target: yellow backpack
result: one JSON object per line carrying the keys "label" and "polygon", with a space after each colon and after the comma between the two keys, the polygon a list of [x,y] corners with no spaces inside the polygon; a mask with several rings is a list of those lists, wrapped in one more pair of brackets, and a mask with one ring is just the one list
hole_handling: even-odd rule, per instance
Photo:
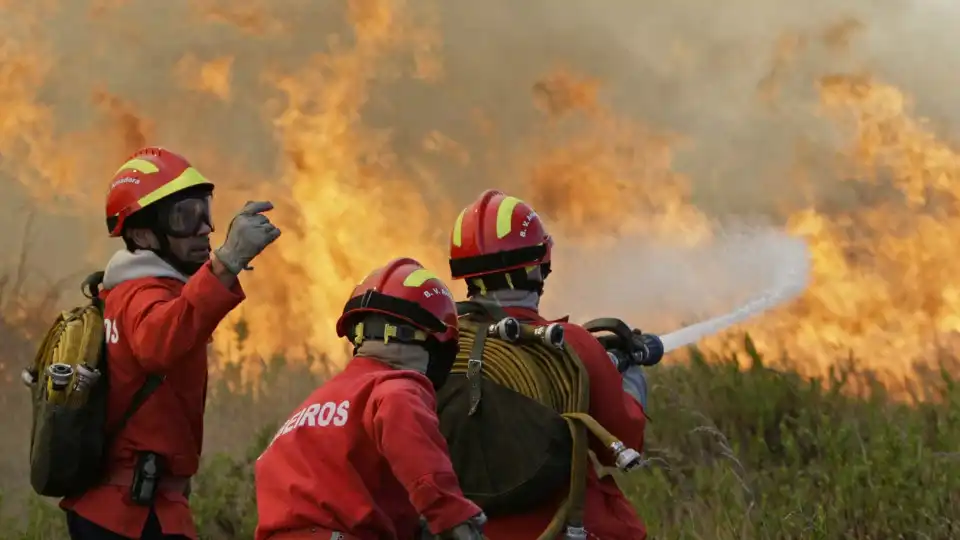
{"label": "yellow backpack", "polygon": [[56,497],[77,495],[97,484],[102,478],[109,441],[124,427],[127,421],[162,381],[162,377],[150,376],[134,397],[133,402],[119,424],[108,432],[106,425],[108,390],[105,337],[107,330],[103,316],[103,303],[98,293],[104,273],[98,271],[84,279],[81,289],[90,302],[61,313],[50,327],[33,361],[22,373],[23,382],[31,389],[33,409],[30,454],[30,473],[32,486],[38,495]]}

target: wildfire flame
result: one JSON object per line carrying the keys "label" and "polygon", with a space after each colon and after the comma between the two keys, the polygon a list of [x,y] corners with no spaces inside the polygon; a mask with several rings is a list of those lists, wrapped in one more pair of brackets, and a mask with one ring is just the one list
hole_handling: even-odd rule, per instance
{"label": "wildfire flame", "polygon": [[[323,53],[287,57],[281,40],[276,57],[255,73],[243,57],[219,50],[217,40],[251,40],[259,44],[304,35],[286,10],[307,8],[285,4],[221,3],[210,0],[170,10],[223,36],[191,40],[162,73],[96,41],[90,49],[115,55],[122,77],[50,91],[50,80],[82,79],[87,68],[50,55],[52,39],[41,23],[53,12],[5,4],[3,16],[24,22],[0,42],[0,149],[6,174],[21,181],[27,195],[46,209],[100,216],[99,198],[109,174],[126,154],[145,143],[160,143],[185,152],[209,177],[218,178],[217,219],[221,225],[244,200],[269,197],[277,206],[271,217],[285,232],[243,280],[249,298],[218,331],[216,345],[228,360],[284,352],[298,357],[320,351],[340,363],[347,357],[344,343],[334,334],[334,323],[351,288],[370,270],[394,256],[414,256],[430,267],[445,273],[448,229],[461,205],[487,187],[505,187],[527,199],[545,216],[559,242],[600,243],[618,237],[640,235],[686,246],[709,244],[716,236],[715,217],[695,203],[693,182],[674,167],[674,153],[684,140],[625,117],[602,101],[603,82],[562,67],[546,73],[529,88],[530,126],[520,148],[504,148],[493,122],[481,110],[449,111],[476,131],[471,140],[456,140],[440,126],[391,130],[376,120],[394,114],[417,125],[416,111],[403,112],[412,95],[444,78],[442,43],[434,11],[397,0],[352,0],[325,11],[325,25],[333,13],[349,21],[350,33],[323,33]],[[839,150],[830,166],[850,179],[843,184],[866,202],[854,209],[823,208],[816,199],[779,217],[787,230],[808,240],[813,256],[812,286],[801,299],[737,330],[748,330],[761,350],[787,350],[815,374],[852,351],[870,365],[905,375],[910,360],[930,357],[960,330],[960,261],[951,248],[960,242],[960,155],[911,112],[910,100],[898,89],[867,76],[838,74],[819,78],[820,116],[835,125]],[[143,2],[95,2],[85,15],[131,49],[150,46],[147,38],[117,30],[116,18],[126,9],[148,9]],[[790,69],[779,63],[759,85],[758,107],[776,103],[781,71]],[[214,143],[197,135],[194,115],[222,122],[224,143]],[[825,33],[824,42],[845,44],[857,23],[847,21]],[[783,39],[773,53],[776,63],[796,57],[797,39]],[[89,227],[88,248],[102,265],[101,229]],[[56,116],[51,101],[76,103],[77,118]],[[707,349],[727,348],[732,333],[707,340]],[[237,118],[253,115],[263,119],[248,133]],[[396,100],[370,99],[388,86]],[[550,280],[549,290],[563,289],[563,274]],[[251,144],[272,138],[272,145]]]}

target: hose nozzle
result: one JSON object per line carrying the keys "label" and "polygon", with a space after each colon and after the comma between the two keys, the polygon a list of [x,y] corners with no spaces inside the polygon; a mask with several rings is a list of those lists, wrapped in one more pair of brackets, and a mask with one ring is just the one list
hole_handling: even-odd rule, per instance
{"label": "hose nozzle", "polygon": [[512,317],[507,317],[488,327],[488,337],[496,337],[511,342],[515,342],[519,340],[521,335],[521,326],[518,320]]}
{"label": "hose nozzle", "polygon": [[50,364],[47,370],[47,373],[50,378],[52,390],[61,391],[67,388],[74,373],[73,367],[67,364],[60,363]]}
{"label": "hose nozzle", "polygon": [[622,471],[626,472],[637,468],[641,463],[642,459],[639,453],[635,450],[625,446],[622,442],[618,441],[609,446],[614,455],[616,466]]}
{"label": "hose nozzle", "polygon": [[521,326],[521,334],[523,338],[542,342],[545,345],[558,349],[562,349],[564,345],[564,330],[562,325],[558,323],[553,323],[546,326]]}
{"label": "hose nozzle", "polygon": [[576,526],[568,525],[565,530],[564,535],[564,540],[583,540],[587,539],[587,533],[586,529],[582,526]]}
{"label": "hose nozzle", "polygon": [[662,358],[665,352],[663,343],[659,336],[653,334],[639,333],[634,334],[634,341],[637,347],[637,351],[635,354],[637,364],[645,366],[652,366],[658,364]]}

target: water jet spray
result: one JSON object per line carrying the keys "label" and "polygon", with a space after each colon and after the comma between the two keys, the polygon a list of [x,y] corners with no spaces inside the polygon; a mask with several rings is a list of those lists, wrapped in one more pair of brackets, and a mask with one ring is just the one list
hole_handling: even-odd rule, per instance
{"label": "water jet spray", "polygon": [[804,240],[797,238],[788,238],[802,247],[791,260],[783,261],[773,272],[776,281],[763,291],[732,311],[682,328],[670,333],[660,336],[665,353],[690,345],[701,339],[718,333],[730,327],[792,299],[804,292],[809,282],[810,258],[809,247]]}
{"label": "water jet spray", "polygon": [[732,326],[788,301],[801,294],[808,286],[811,261],[809,248],[805,240],[777,233],[774,239],[780,256],[771,261],[772,282],[760,292],[755,294],[734,310],[659,336],[642,332],[632,328],[619,319],[611,318],[594,319],[584,324],[584,328],[593,333],[608,351],[616,352],[616,362],[621,373],[633,365],[653,366],[657,364],[665,354],[727,329]]}

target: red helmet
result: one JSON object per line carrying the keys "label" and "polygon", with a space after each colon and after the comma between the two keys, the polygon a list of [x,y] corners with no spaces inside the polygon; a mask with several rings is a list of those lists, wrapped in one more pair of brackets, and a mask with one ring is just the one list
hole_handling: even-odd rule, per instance
{"label": "red helmet", "polygon": [[537,213],[525,202],[496,190],[487,190],[473,203],[465,208],[457,218],[451,235],[450,254],[450,268],[453,279],[464,279],[549,263],[553,243]]}
{"label": "red helmet", "polygon": [[[451,292],[443,281],[412,258],[399,258],[391,261],[383,267],[373,271],[353,290],[336,325],[337,335],[342,338],[353,333],[351,325],[358,315],[369,314],[383,314],[400,319],[425,333],[424,337],[431,337],[440,343],[457,343],[459,337],[457,309]],[[412,339],[419,342],[424,339]]]}
{"label": "red helmet", "polygon": [[136,212],[170,195],[199,186],[207,187],[212,190],[214,185],[203,176],[181,155],[160,147],[146,147],[136,152],[116,172],[111,182],[106,204],[106,223],[111,237],[120,236],[126,219]]}

